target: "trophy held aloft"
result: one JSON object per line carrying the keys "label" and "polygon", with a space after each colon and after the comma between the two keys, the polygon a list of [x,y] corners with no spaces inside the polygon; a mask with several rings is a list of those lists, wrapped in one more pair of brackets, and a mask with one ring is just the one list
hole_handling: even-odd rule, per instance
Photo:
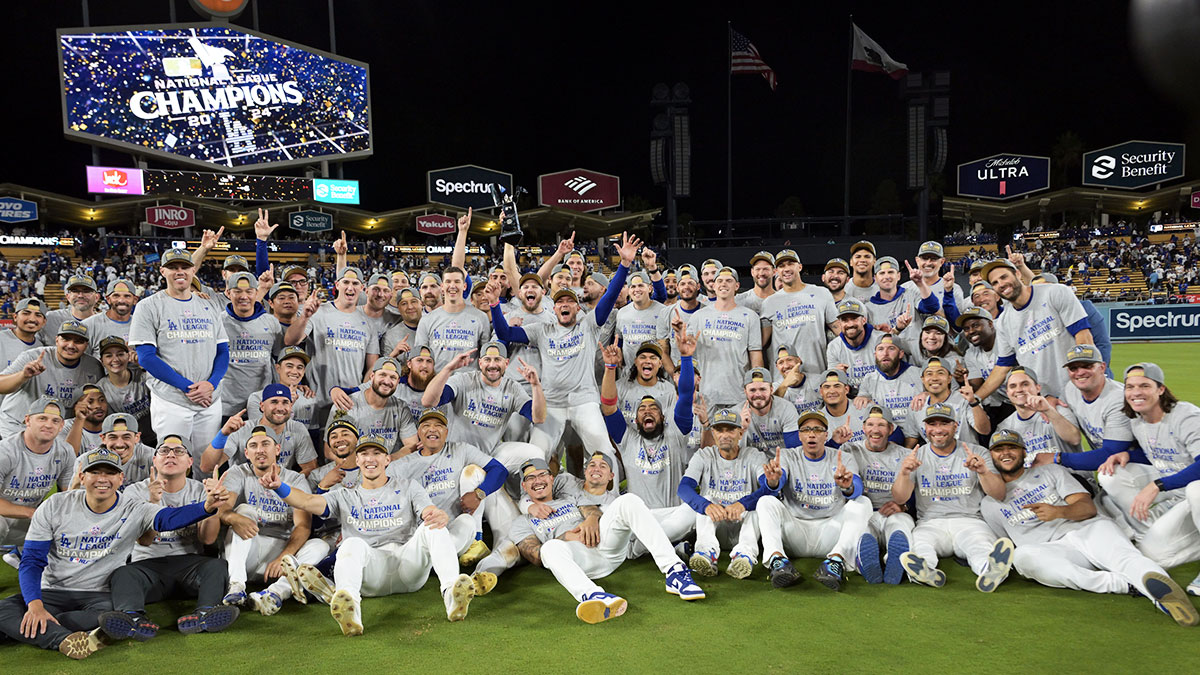
{"label": "trophy held aloft", "polygon": [[525,189],[519,186],[515,187],[511,193],[501,185],[494,183],[489,187],[495,205],[501,207],[499,219],[501,227],[500,242],[517,245],[523,236],[520,226],[517,212],[516,199],[519,194],[526,193]]}

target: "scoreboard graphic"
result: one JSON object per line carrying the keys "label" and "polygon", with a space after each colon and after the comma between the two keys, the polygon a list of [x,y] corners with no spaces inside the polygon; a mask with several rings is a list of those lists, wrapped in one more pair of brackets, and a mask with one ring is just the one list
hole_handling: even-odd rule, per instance
{"label": "scoreboard graphic", "polygon": [[65,135],[70,138],[211,169],[238,171],[367,156],[372,152],[368,65],[233,26],[212,24],[170,25],[91,29],[60,29],[58,35]]}

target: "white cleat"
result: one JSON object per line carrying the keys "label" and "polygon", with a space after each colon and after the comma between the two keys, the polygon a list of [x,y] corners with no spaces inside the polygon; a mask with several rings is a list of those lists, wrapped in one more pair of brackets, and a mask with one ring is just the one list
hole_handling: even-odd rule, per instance
{"label": "white cleat", "polygon": [[312,594],[325,604],[331,604],[335,589],[333,583],[314,566],[307,564],[301,564],[297,571],[297,576],[303,589]]}
{"label": "white cleat", "polygon": [[283,575],[287,581],[291,589],[293,598],[298,602],[302,604],[307,604],[307,595],[298,575],[300,564],[294,556],[290,555],[286,555],[281,558],[280,564]]}
{"label": "white cleat", "polygon": [[445,596],[448,620],[453,622],[465,619],[471,599],[476,596],[476,586],[471,577],[465,574],[460,574],[456,579],[451,588],[446,591]]}
{"label": "white cleat", "polygon": [[338,623],[345,636],[355,636],[362,635],[364,631],[361,619],[360,606],[360,600],[347,590],[338,590],[333,594],[330,604],[331,614]]}

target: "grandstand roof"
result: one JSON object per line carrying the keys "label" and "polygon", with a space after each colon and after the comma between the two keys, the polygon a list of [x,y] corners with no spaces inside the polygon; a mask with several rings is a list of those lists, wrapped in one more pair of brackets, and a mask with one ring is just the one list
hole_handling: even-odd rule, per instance
{"label": "grandstand roof", "polygon": [[1200,180],[1149,191],[1114,190],[1086,187],[1073,187],[1050,192],[1031,195],[1021,199],[1004,202],[964,197],[946,197],[943,201],[943,220],[977,222],[989,225],[1016,225],[1027,219],[1037,222],[1041,213],[1054,214],[1069,211],[1092,211],[1131,216],[1148,215],[1161,210],[1177,211],[1190,205],[1190,194],[1200,189]]}

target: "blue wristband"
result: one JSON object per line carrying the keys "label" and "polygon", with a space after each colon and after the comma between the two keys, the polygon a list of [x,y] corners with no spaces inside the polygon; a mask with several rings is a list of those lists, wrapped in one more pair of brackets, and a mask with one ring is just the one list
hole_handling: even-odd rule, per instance
{"label": "blue wristband", "polygon": [[229,436],[221,432],[219,432],[214,438],[211,443],[211,447],[218,449],[224,449]]}
{"label": "blue wristband", "polygon": [[281,483],[279,487],[274,488],[275,493],[282,499],[286,499],[290,493],[291,489],[289,485],[285,483]]}

